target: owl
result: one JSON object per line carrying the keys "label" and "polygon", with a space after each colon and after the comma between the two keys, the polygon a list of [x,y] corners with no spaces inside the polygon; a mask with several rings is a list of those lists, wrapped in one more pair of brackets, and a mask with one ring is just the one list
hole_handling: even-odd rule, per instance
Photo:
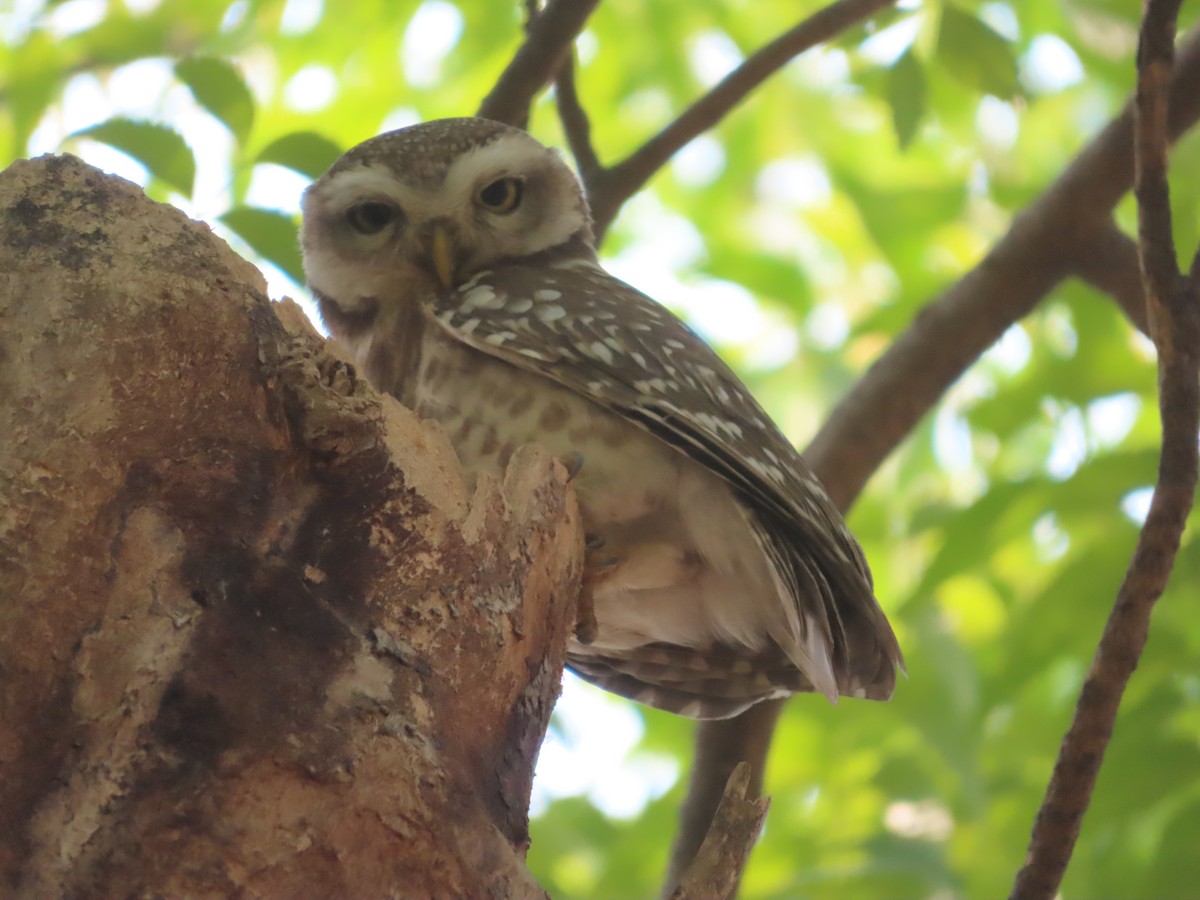
{"label": "owl", "polygon": [[576,176],[557,154],[522,131],[484,118],[432,121],[380,135],[346,152],[304,195],[301,239],[308,282],[329,331],[348,346],[368,379],[422,416],[442,423],[465,467],[499,476],[517,447],[536,442],[570,463],[588,545],[584,587],[587,615],[568,646],[568,666],[588,682],[652,706],[695,718],[729,717],[762,700],[804,691],[878,699],[890,697],[902,658],[896,639],[876,600],[864,555],[814,474],[737,377],[705,342],[663,306],[606,272],[597,261],[587,200]]}

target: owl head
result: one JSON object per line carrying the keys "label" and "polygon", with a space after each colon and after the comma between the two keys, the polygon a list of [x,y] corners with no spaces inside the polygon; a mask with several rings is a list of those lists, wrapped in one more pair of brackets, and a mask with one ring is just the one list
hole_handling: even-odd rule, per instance
{"label": "owl head", "polygon": [[521,130],[485,119],[462,118],[433,121],[382,134],[351,149],[304,193],[301,239],[308,279],[328,318],[328,304],[344,315],[385,304],[401,295],[409,297],[462,284],[479,271],[543,255],[581,254],[593,258],[590,213],[578,179],[558,155]]}

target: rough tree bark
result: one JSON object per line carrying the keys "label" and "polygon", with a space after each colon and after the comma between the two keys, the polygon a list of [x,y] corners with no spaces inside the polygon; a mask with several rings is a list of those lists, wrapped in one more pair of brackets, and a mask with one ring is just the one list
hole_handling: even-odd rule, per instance
{"label": "rough tree bark", "polygon": [[502,484],[464,476],[443,434],[365,386],[289,305],[266,300],[260,275],[195,221],[146,199],[137,188],[66,157],[17,163],[0,177],[0,680],[0,894],[21,897],[544,897],[524,867],[531,767],[557,693],[580,571],[582,535],[564,468],[534,447],[518,452]]}

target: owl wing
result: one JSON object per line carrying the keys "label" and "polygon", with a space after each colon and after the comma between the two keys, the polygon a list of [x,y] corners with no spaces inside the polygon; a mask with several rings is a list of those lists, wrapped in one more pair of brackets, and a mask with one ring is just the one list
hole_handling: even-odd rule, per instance
{"label": "owl wing", "polygon": [[889,624],[876,602],[865,557],[822,486],[794,448],[728,366],[688,326],[655,301],[585,259],[553,264],[507,266],[481,272],[460,288],[437,295],[428,313],[451,337],[483,353],[553,381],[618,414],[720,475],[745,497],[756,514],[760,540],[794,601],[799,624],[814,616],[832,644],[834,669],[842,692],[882,699],[890,696],[901,654]]}

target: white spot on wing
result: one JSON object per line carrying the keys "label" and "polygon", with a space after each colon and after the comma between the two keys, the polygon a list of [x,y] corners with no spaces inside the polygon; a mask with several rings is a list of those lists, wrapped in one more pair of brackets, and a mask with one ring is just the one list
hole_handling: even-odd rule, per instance
{"label": "white spot on wing", "polygon": [[494,298],[496,293],[490,285],[477,285],[471,287],[463,292],[463,304],[467,306],[478,306]]}
{"label": "white spot on wing", "polygon": [[499,309],[505,305],[506,297],[505,293],[498,293],[490,285],[479,285],[466,292],[463,298],[463,305],[468,308]]}
{"label": "white spot on wing", "polygon": [[613,360],[613,355],[611,350],[604,342],[597,340],[588,345],[591,355],[599,359],[608,364],[611,364]]}

